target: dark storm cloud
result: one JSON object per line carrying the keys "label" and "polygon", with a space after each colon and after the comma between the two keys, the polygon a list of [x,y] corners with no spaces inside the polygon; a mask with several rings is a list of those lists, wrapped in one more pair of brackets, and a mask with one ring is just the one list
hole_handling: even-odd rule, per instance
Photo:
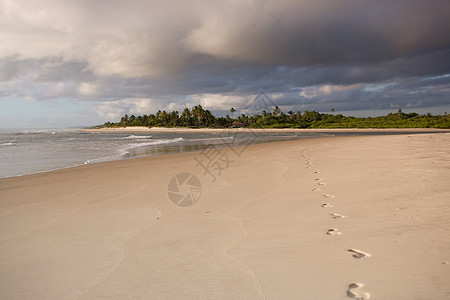
{"label": "dark storm cloud", "polygon": [[[444,49],[448,47],[450,38],[447,33],[450,23],[448,16],[449,4],[445,1],[371,1],[346,0],[342,1],[283,1],[279,3],[269,2],[255,3],[251,10],[243,10],[240,14],[234,15],[235,11],[226,10],[213,17],[207,17],[198,27],[191,31],[187,40],[195,51],[216,56],[232,58],[245,62],[251,61],[263,64],[299,66],[322,64],[349,63],[370,63],[383,61],[405,56],[412,56]],[[226,26],[225,30],[219,27]]]}

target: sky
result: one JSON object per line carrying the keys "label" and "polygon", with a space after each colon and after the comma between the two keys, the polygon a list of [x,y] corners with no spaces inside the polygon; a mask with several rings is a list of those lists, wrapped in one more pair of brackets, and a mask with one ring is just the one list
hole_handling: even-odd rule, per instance
{"label": "sky", "polygon": [[150,114],[160,110],[173,111],[199,104],[219,116],[226,115],[232,106],[241,114],[261,91],[284,111],[314,110],[325,113],[333,109],[338,113],[359,116],[373,116],[398,111],[441,114],[450,110],[450,0],[239,0],[166,0],[162,1],[140,0],[0,0],[0,128],[60,128],[101,124],[107,121],[117,121],[125,114]]}

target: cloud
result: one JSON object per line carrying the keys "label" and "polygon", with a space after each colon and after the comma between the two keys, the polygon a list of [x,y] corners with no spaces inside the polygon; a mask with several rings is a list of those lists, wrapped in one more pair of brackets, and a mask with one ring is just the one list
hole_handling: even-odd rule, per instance
{"label": "cloud", "polygon": [[[343,107],[358,109],[367,109],[390,106],[389,100],[402,105],[441,106],[450,85],[450,77],[441,77],[439,85],[425,82],[421,79],[450,74],[450,21],[448,14],[450,3],[446,0],[371,0],[367,1],[353,0],[283,0],[177,1],[173,0],[159,1],[136,0],[131,3],[126,1],[50,0],[27,1],[23,0],[2,0],[0,7],[0,98],[18,98],[41,101],[63,98],[75,101],[91,101],[99,103],[103,116],[132,111],[132,107],[140,107],[139,112],[156,107],[183,107],[196,101],[212,110],[227,111],[226,106],[242,107],[261,91],[278,98],[288,108],[303,108],[307,106],[318,109],[335,102]],[[141,105],[143,100],[153,104],[147,107]]]}
{"label": "cloud", "polygon": [[428,53],[448,48],[450,37],[446,34],[450,24],[446,11],[449,5],[447,1],[392,1],[380,0],[374,1],[344,0],[339,2],[328,0],[318,2],[310,0],[296,1],[214,1],[198,0],[187,3],[176,1],[134,1],[132,5],[122,1],[64,1],[46,0],[36,1],[6,0],[1,3],[0,14],[4,30],[0,35],[9,43],[2,43],[1,52],[26,58],[62,57],[66,60],[77,60],[87,62],[94,72],[101,75],[120,75],[124,77],[159,76],[187,67],[200,67],[206,61],[197,55],[204,55],[214,60],[224,59],[246,64],[256,64],[276,66],[284,65],[293,67],[345,63],[373,63]]}
{"label": "cloud", "polygon": [[164,110],[168,111],[181,110],[185,108],[178,103],[170,101],[165,101],[160,99],[142,98],[128,98],[119,100],[103,102],[98,105],[96,109],[96,113],[102,118],[110,120],[114,120],[126,114],[133,115],[142,115],[146,114],[155,113],[159,110]]}
{"label": "cloud", "polygon": [[300,66],[317,64],[375,62],[437,50],[447,46],[450,38],[444,33],[450,24],[442,7],[449,6],[443,1],[431,1],[426,4],[422,1],[369,1],[345,0],[343,1],[265,1],[227,2],[219,7],[207,5],[207,12],[200,15],[199,25],[189,33],[186,42],[193,51],[219,57],[234,59],[244,62],[251,61],[264,64]]}
{"label": "cloud", "polygon": [[192,96],[192,103],[198,103],[206,109],[222,110],[226,111],[230,109],[231,107],[236,106],[240,106],[244,103],[250,102],[251,96],[226,95],[215,94],[200,94]]}

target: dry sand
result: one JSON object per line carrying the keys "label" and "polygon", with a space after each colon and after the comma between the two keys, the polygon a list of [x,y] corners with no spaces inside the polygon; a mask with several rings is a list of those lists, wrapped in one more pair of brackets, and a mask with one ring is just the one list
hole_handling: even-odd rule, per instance
{"label": "dry sand", "polygon": [[[450,133],[414,135],[346,137],[271,143],[249,146],[238,156],[231,149],[223,150],[233,162],[213,181],[194,160],[205,157],[198,152],[102,163],[46,173],[0,180],[0,299],[350,299],[450,299],[450,279]],[[191,207],[177,207],[168,199],[167,188],[172,176],[182,172],[193,173],[202,183],[201,199]]]}

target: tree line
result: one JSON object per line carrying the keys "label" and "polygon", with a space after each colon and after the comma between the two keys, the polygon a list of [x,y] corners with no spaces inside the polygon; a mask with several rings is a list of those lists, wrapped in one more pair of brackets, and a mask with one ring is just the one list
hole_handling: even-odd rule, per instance
{"label": "tree line", "polygon": [[201,128],[224,128],[234,126],[244,126],[252,128],[439,128],[450,129],[450,115],[433,115],[429,113],[422,115],[415,113],[405,113],[400,109],[395,113],[390,113],[386,116],[372,117],[359,117],[345,116],[341,114],[334,114],[334,108],[331,114],[320,113],[315,111],[294,112],[290,111],[286,113],[282,112],[278,106],[275,106],[271,112],[264,111],[260,114],[252,115],[248,115],[242,114],[234,118],[233,116],[236,111],[233,107],[230,110],[232,117],[228,115],[224,117],[216,117],[208,110],[203,109],[202,105],[197,105],[191,109],[185,108],[181,114],[177,111],[168,112],[159,110],[156,114],[131,116],[126,115],[121,118],[119,122],[107,122],[100,126],[109,128],[120,127],[142,126],[149,127],[178,127]]}

